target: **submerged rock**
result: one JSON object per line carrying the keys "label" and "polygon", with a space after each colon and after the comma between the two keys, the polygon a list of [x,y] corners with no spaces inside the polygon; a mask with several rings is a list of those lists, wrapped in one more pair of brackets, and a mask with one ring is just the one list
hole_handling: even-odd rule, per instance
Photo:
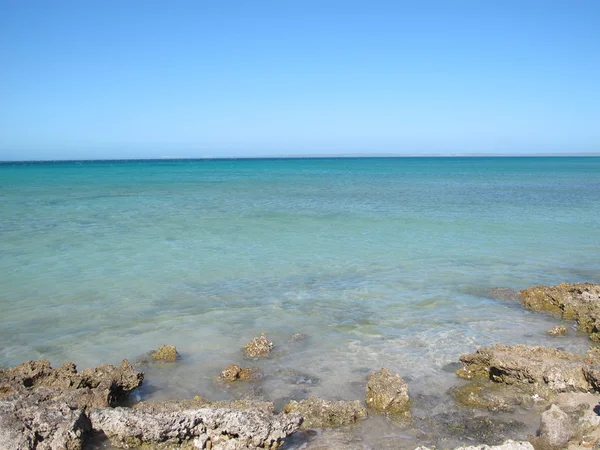
{"label": "submerged rock", "polygon": [[513,411],[519,406],[533,406],[533,401],[532,396],[515,387],[489,381],[490,380],[482,380],[469,383],[463,386],[450,389],[449,393],[460,403],[466,406],[479,409],[483,409],[494,412],[501,411]]}
{"label": "submerged rock", "polygon": [[282,379],[287,383],[293,385],[308,385],[315,386],[320,384],[321,380],[316,376],[290,368],[281,368],[275,372],[277,377]]}
{"label": "submerged rock", "polygon": [[393,374],[384,367],[380,371],[371,373],[368,377],[366,391],[366,402],[367,406],[382,412],[397,414],[402,414],[410,418],[409,408],[411,403],[408,393],[408,384],[397,374]]}
{"label": "submerged rock", "polygon": [[508,420],[501,418],[503,416],[482,416],[477,414],[472,410],[464,408],[454,409],[449,405],[448,412],[439,413],[429,417],[415,419],[415,423],[423,432],[425,440],[429,436],[434,436],[433,441],[437,441],[436,446],[440,448],[451,448],[463,442],[483,442],[496,444],[512,439],[522,439],[526,434],[529,427],[522,422],[515,420]]}
{"label": "submerged rock", "polygon": [[565,335],[569,332],[568,331],[566,327],[562,325],[557,325],[548,330],[547,333],[548,334],[552,336],[561,336]]}
{"label": "submerged rock", "polygon": [[293,400],[284,407],[283,411],[286,413],[298,413],[302,415],[304,419],[302,426],[303,429],[333,427],[352,424],[368,416],[366,408],[358,401],[327,401],[319,398],[311,397],[300,402]]}
{"label": "submerged rock", "polygon": [[169,345],[163,345],[156,350],[149,353],[150,357],[154,360],[159,361],[174,362],[179,358],[179,354],[175,346]]}
{"label": "submerged rock", "polygon": [[519,300],[519,291],[510,288],[500,287],[495,287],[487,290],[487,296],[494,299],[503,300]]}
{"label": "submerged rock", "polygon": [[264,335],[262,335],[253,339],[247,344],[243,347],[244,353],[247,357],[252,358],[267,357],[270,353],[274,346],[274,344],[267,339]]}
{"label": "submerged rock", "polygon": [[532,392],[546,397],[549,393],[568,392],[586,392],[594,389],[594,383],[598,381],[595,377],[600,371],[596,371],[594,366],[588,363],[584,357],[549,347],[519,345],[508,346],[498,344],[493,346],[479,349],[476,353],[463,355],[459,358],[464,366],[457,371],[457,375],[465,379],[484,378],[497,382],[509,384],[517,384],[523,387],[527,387]]}
{"label": "submerged rock", "polygon": [[577,284],[562,283],[555,286],[536,286],[520,291],[520,300],[525,307],[537,311],[547,311],[556,313],[569,320],[576,320],[579,328],[583,331],[589,333],[592,340],[600,341],[600,284],[587,283]]}
{"label": "submerged rock", "polygon": [[225,408],[182,409],[162,412],[142,406],[137,408],[98,408],[91,413],[90,418],[94,429],[103,432],[110,440],[112,445],[122,448],[140,447],[149,448],[169,448],[194,449],[211,448],[212,450],[275,449],[279,447],[285,438],[297,430],[302,422],[302,416],[295,414],[287,414],[274,415],[262,409],[253,408],[240,410]]}
{"label": "submerged rock", "polygon": [[233,364],[224,369],[221,373],[219,377],[221,379],[228,382],[241,381],[258,381],[262,379],[264,375],[260,369],[251,367],[247,368],[243,368],[237,365]]}
{"label": "submerged rock", "polygon": [[[476,446],[462,447],[458,447],[453,450],[535,450],[532,444],[526,441],[519,441],[507,440],[502,444],[494,446],[482,445]],[[419,447],[414,450],[432,450],[426,447]]]}
{"label": "submerged rock", "polygon": [[289,340],[289,342],[295,342],[302,341],[308,338],[308,337],[306,334],[302,333],[294,333]]}
{"label": "submerged rock", "polygon": [[540,434],[539,439],[546,447],[558,449],[564,448],[569,441],[573,436],[573,428],[571,420],[567,414],[560,409],[557,405],[553,404],[549,409],[542,413],[541,417]]}

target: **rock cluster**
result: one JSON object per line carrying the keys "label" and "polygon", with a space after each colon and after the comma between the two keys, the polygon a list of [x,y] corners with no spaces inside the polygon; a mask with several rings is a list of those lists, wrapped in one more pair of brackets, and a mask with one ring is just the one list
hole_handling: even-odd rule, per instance
{"label": "rock cluster", "polygon": [[555,286],[536,286],[520,291],[520,300],[525,307],[537,311],[547,311],[559,314],[566,320],[576,320],[579,328],[590,335],[591,340],[600,341],[600,284],[587,283],[577,284],[562,283]]}
{"label": "rock cluster", "polygon": [[122,397],[142,383],[143,374],[134,370],[125,359],[119,367],[107,364],[77,372],[75,364],[67,363],[57,369],[53,369],[48,361],[30,361],[5,370],[0,370],[0,384],[3,395],[0,399],[0,448],[20,450],[54,450],[60,449],[77,450],[81,449],[85,438],[91,427],[89,411],[96,407],[107,407],[113,405]]}
{"label": "rock cluster", "polygon": [[366,418],[368,414],[366,408],[358,401],[327,401],[319,398],[311,397],[300,402],[293,400],[284,407],[284,413],[299,413],[304,417],[304,421],[302,425],[303,429],[332,427],[352,424],[362,419]]}

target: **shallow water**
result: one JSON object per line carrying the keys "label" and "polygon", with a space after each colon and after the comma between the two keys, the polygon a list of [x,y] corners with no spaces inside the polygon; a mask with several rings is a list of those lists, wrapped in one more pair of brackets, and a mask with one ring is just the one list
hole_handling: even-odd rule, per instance
{"label": "shallow water", "polygon": [[[175,365],[146,365],[147,381],[137,398],[189,397],[198,394],[217,400],[246,394],[215,382],[215,376],[231,362],[261,366],[267,375],[258,395],[281,404],[287,399],[315,395],[329,398],[362,399],[367,372],[385,366],[407,378],[412,395],[442,396],[458,380],[446,366],[457,361],[459,355],[493,343],[551,345],[582,353],[590,343],[576,332],[557,340],[544,335],[557,319],[523,310],[517,303],[487,298],[486,290],[498,286],[520,289],[531,285],[600,280],[600,158],[377,158],[365,159],[233,160],[0,164],[0,343],[0,366],[13,365],[28,359],[48,358],[55,366],[72,359],[81,368],[125,358],[133,360],[164,343],[176,345],[184,358]],[[264,361],[243,361],[239,348],[262,331],[277,345],[274,358]],[[298,331],[310,336],[304,342],[287,342]],[[424,416],[431,409],[425,401],[421,409]]]}

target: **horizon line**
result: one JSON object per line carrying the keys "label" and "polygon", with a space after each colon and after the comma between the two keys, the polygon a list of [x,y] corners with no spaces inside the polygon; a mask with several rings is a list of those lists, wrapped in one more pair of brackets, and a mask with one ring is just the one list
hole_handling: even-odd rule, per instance
{"label": "horizon line", "polygon": [[187,160],[243,160],[266,159],[342,159],[375,158],[487,158],[492,158],[503,157],[507,158],[536,157],[600,157],[600,152],[581,152],[569,154],[569,153],[558,152],[556,153],[530,153],[526,154],[492,153],[481,154],[475,153],[431,154],[390,154],[386,153],[376,154],[310,154],[288,155],[268,155],[246,156],[213,156],[209,155],[199,156],[170,156],[150,157],[128,158],[86,158],[64,159],[46,159],[0,160],[0,164],[15,163],[39,163],[62,162],[91,162],[114,161],[152,161]]}

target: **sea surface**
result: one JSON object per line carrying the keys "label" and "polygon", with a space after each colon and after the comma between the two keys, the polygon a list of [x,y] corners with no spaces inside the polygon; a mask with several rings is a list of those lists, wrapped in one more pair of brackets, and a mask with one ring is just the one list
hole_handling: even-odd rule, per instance
{"label": "sea surface", "polygon": [[[533,285],[591,281],[600,283],[600,157],[506,158],[369,158],[97,161],[0,164],[0,366],[11,366],[30,359],[48,359],[56,366],[71,360],[81,368],[128,358],[146,372],[146,382],[135,399],[188,398],[198,394],[216,400],[252,395],[274,401],[278,408],[291,398],[363,399],[366,374],[384,366],[407,379],[417,415],[426,416],[439,401],[450,402],[445,391],[460,382],[452,372],[460,355],[494,343],[550,345],[581,353],[591,345],[585,336],[572,330],[567,338],[550,338],[544,331],[561,321],[548,315],[526,311],[517,302],[490,298],[489,289],[496,287],[520,289]],[[260,386],[227,387],[214,379],[220,371],[231,363],[260,366],[268,376]],[[240,348],[262,332],[276,344],[272,359],[245,361]],[[143,363],[145,353],[163,344],[176,345],[182,357],[176,364]],[[397,448],[415,448],[416,437],[399,430]],[[307,335],[305,340],[289,341],[295,332]]]}

